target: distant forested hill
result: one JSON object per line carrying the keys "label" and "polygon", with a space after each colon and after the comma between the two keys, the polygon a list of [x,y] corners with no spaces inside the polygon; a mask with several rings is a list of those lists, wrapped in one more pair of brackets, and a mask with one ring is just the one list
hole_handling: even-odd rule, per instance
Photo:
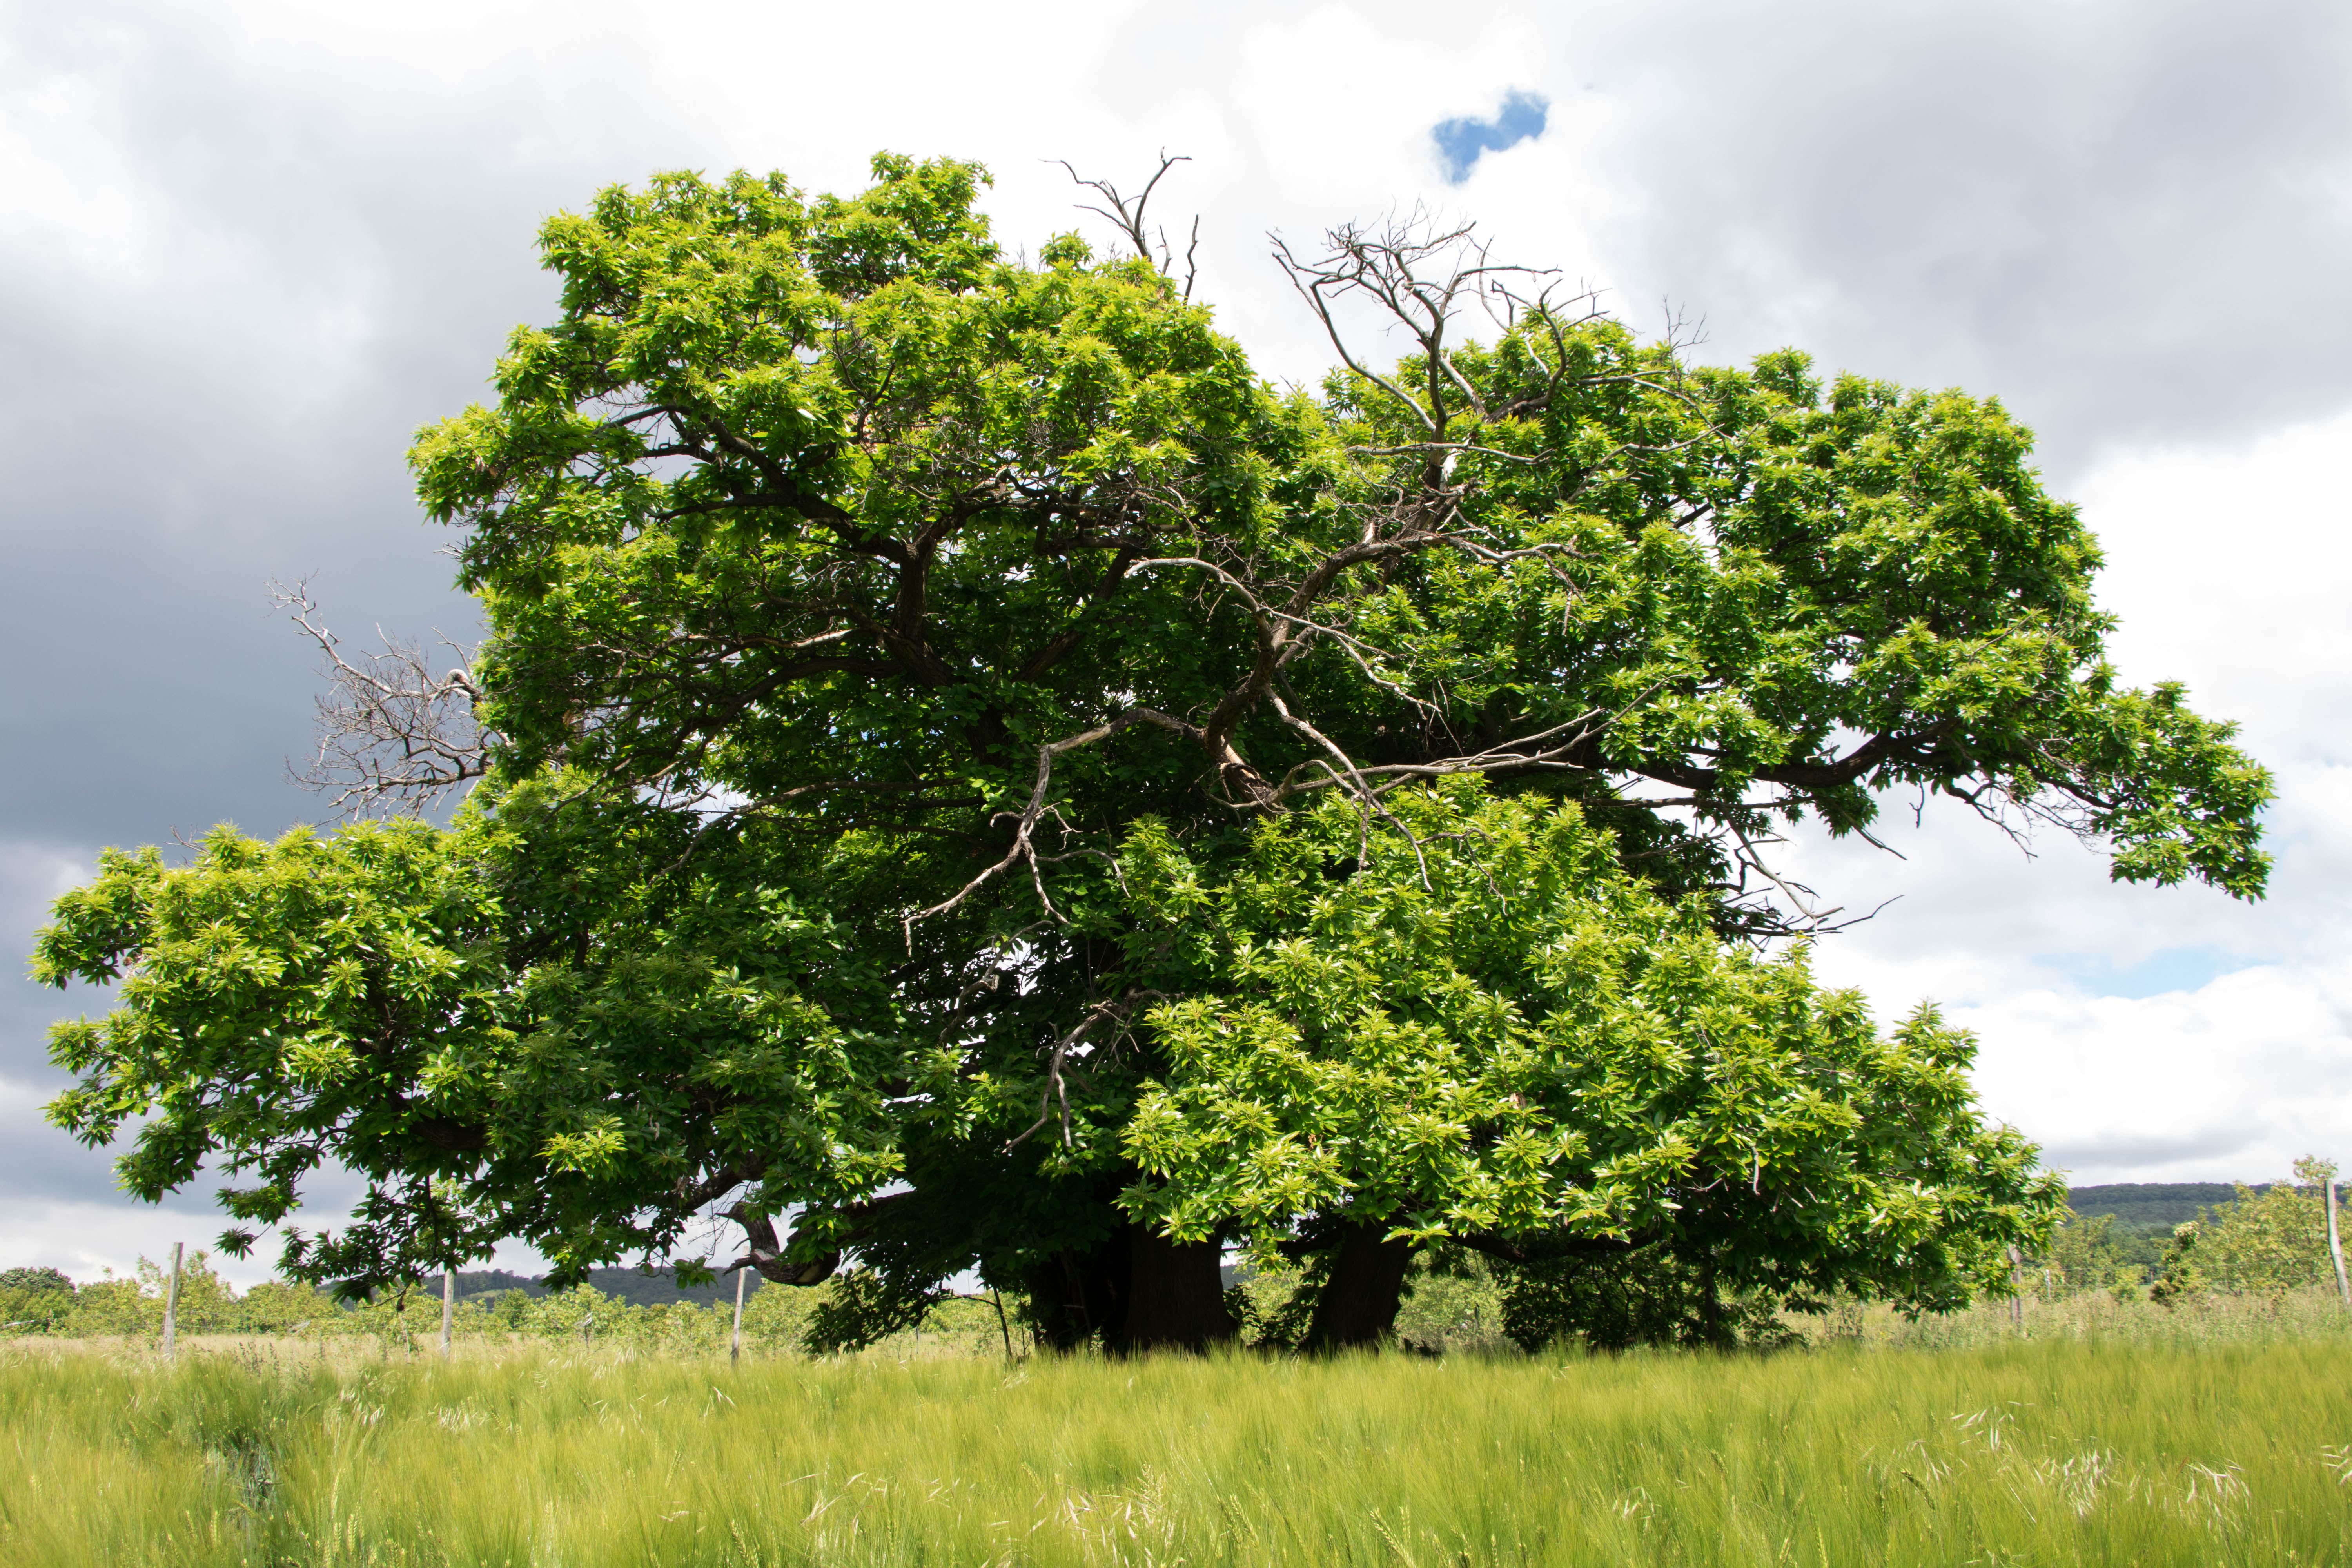
{"label": "distant forested hill", "polygon": [[[591,1269],[587,1282],[601,1293],[642,1306],[688,1301],[699,1304],[733,1300],[736,1286],[731,1277],[710,1286],[680,1289],[667,1273],[649,1276],[632,1268]],[[547,1294],[545,1285],[527,1276],[502,1270],[461,1270],[457,1280],[460,1300],[519,1289],[534,1298]],[[749,1291],[755,1292],[766,1282],[754,1271],[749,1279]],[[435,1282],[425,1282],[429,1292]]]}
{"label": "distant forested hill", "polygon": [[2113,1215],[2118,1227],[2164,1230],[2198,1218],[2203,1209],[2232,1200],[2236,1188],[2228,1183],[2183,1183],[2179,1184],[2121,1184],[2070,1188],[2068,1205],[2080,1216]]}

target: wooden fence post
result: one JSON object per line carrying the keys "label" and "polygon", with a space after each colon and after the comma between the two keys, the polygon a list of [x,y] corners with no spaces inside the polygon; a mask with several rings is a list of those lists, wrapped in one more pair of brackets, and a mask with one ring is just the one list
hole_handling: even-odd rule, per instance
{"label": "wooden fence post", "polygon": [[2352,1282],[2348,1284],[2337,1219],[2336,1182],[2331,1177],[2325,1182],[2327,1238],[2342,1303],[2347,1310],[2352,1310]]}
{"label": "wooden fence post", "polygon": [[742,1334],[742,1319],[747,1284],[747,1272],[740,1268],[737,1271],[737,1290],[735,1299],[730,1352],[730,1363],[740,1362]]}
{"label": "wooden fence post", "polygon": [[172,1267],[164,1301],[162,1337],[162,1353],[168,1360],[175,1354],[176,1318],[176,1301],[181,1281],[184,1243],[174,1242],[172,1254]]}
{"label": "wooden fence post", "polygon": [[440,1331],[440,1353],[445,1360],[449,1358],[452,1352],[452,1325],[457,1274],[454,1268],[446,1268],[445,1273]]}
{"label": "wooden fence post", "polygon": [[2006,1248],[2011,1266],[2012,1290],[2011,1311],[2012,1325],[2021,1331],[2023,1323],[2022,1276],[2023,1261],[2021,1251],[2012,1244]]}

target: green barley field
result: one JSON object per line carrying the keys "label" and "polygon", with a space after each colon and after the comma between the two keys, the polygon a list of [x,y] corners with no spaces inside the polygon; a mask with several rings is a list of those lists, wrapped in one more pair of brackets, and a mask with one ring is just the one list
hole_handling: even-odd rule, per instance
{"label": "green barley field", "polygon": [[0,1350],[0,1563],[118,1564],[2352,1564],[2352,1341],[2340,1331],[2099,1336],[2076,1324],[1932,1347],[1856,1339],[1763,1355],[1492,1356],[1004,1361],[935,1345],[840,1359],[667,1357],[540,1343],[462,1344],[452,1361],[378,1344],[188,1346],[169,1364],[146,1349],[16,1342]]}

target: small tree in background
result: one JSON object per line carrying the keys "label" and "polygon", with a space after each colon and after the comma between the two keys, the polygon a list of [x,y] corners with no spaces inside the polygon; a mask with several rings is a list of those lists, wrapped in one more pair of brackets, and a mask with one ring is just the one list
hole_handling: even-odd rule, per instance
{"label": "small tree in background", "polygon": [[[142,1256],[131,1278],[116,1278],[109,1269],[100,1279],[77,1286],[66,1279],[64,1294],[53,1292],[43,1300],[65,1301],[65,1310],[49,1318],[46,1331],[74,1337],[146,1336],[161,1332],[167,1270],[161,1265]],[[184,1262],[176,1321],[183,1333],[233,1332],[244,1327],[242,1306],[233,1287],[211,1269],[208,1253],[198,1249]],[[66,1277],[53,1269],[11,1271],[11,1275],[38,1274],[64,1281]]]}
{"label": "small tree in background", "polygon": [[2039,1292],[2046,1296],[2074,1295],[2090,1291],[2108,1291],[2120,1297],[2136,1296],[2149,1273],[2149,1265],[2134,1258],[2116,1233],[2113,1215],[2084,1216],[2071,1215],[2052,1232],[2050,1242],[2032,1265],[2040,1271]]}
{"label": "small tree in background", "polygon": [[271,1279],[256,1285],[238,1300],[237,1325],[242,1332],[283,1333],[309,1331],[329,1331],[340,1327],[341,1305],[330,1295],[307,1283]]}
{"label": "small tree in background", "polygon": [[71,1279],[55,1268],[36,1267],[12,1268],[0,1272],[0,1332],[49,1332],[69,1314],[75,1305],[76,1292]]}
{"label": "small tree in background", "polygon": [[2152,1297],[2170,1303],[2205,1290],[2277,1297],[2294,1289],[2333,1282],[2333,1267],[2326,1242],[2325,1183],[2336,1173],[2335,1163],[2306,1156],[2294,1162],[2294,1179],[2258,1189],[2238,1183],[2234,1200],[2209,1211],[2203,1219],[2178,1226],[2164,1257]]}

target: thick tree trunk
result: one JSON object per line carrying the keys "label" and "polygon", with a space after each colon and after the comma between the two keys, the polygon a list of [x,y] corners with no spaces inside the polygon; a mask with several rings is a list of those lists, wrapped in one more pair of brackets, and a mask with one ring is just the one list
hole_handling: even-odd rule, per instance
{"label": "thick tree trunk", "polygon": [[1105,1349],[1118,1354],[1157,1350],[1203,1351],[1212,1344],[1234,1339],[1239,1328],[1224,1302],[1221,1270],[1222,1247],[1216,1242],[1180,1243],[1167,1239],[1145,1226],[1129,1226],[1127,1231],[1129,1289],[1127,1310],[1117,1334],[1106,1333]]}
{"label": "thick tree trunk", "polygon": [[1409,1239],[1382,1240],[1385,1224],[1356,1222],[1344,1225],[1332,1259],[1329,1275],[1318,1301],[1303,1349],[1314,1353],[1350,1348],[1381,1346],[1391,1337],[1412,1248]]}
{"label": "thick tree trunk", "polygon": [[1067,1352],[1087,1347],[1098,1333],[1115,1332],[1125,1318],[1127,1258],[1125,1234],[1116,1233],[1086,1251],[1070,1250],[1053,1255],[1030,1272],[1027,1289],[1040,1348]]}
{"label": "thick tree trunk", "polygon": [[1097,1340],[1107,1353],[1124,1354],[1158,1350],[1198,1351],[1234,1337],[1239,1328],[1223,1300],[1220,1247],[1216,1243],[1178,1244],[1160,1237],[1146,1226],[1128,1224],[1091,1249],[1062,1253],[1042,1264],[1030,1277],[1029,1291],[1041,1347],[1072,1352]]}
{"label": "thick tree trunk", "polygon": [[1721,1301],[1716,1279],[1712,1247],[1701,1250],[1699,1266],[1699,1297],[1700,1330],[1703,1342],[1709,1347],[1728,1349],[1734,1342],[1724,1325]]}

